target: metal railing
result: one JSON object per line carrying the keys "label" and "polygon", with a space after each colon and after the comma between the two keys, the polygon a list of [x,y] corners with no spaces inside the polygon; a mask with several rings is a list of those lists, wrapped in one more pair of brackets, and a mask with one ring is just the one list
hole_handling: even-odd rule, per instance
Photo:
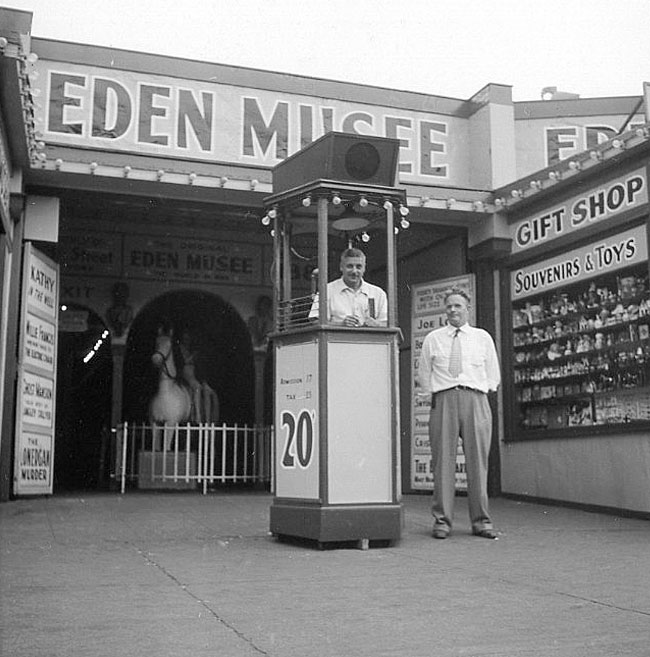
{"label": "metal railing", "polygon": [[207,493],[209,485],[224,483],[250,483],[273,487],[273,448],[274,432],[272,426],[211,424],[158,426],[123,422],[112,432],[113,440],[111,478],[119,483],[120,493],[126,493],[127,484],[134,483],[140,489],[201,489],[203,494]]}
{"label": "metal railing", "polygon": [[307,296],[299,297],[279,302],[278,308],[277,327],[279,332],[312,325],[314,323],[308,318],[315,298],[311,295]]}

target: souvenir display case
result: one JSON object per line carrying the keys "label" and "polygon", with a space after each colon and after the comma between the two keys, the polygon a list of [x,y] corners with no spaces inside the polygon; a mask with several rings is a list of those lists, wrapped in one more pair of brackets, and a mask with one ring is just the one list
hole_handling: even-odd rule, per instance
{"label": "souvenir display case", "polygon": [[512,309],[513,376],[515,403],[518,412],[517,431],[524,437],[552,430],[560,431],[579,426],[650,424],[650,291],[647,261],[627,268],[594,277],[515,302]]}

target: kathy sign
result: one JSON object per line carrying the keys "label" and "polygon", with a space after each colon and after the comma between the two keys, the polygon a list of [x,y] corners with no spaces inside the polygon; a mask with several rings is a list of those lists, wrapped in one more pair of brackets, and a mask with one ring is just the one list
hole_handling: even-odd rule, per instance
{"label": "kathy sign", "polygon": [[645,226],[639,226],[622,233],[603,239],[553,258],[511,272],[511,295],[513,300],[541,293],[587,279],[597,275],[646,261],[648,257],[648,250]]}
{"label": "kathy sign", "polygon": [[646,169],[642,168],[573,198],[548,210],[541,214],[526,218],[513,224],[510,229],[513,240],[512,252],[516,253],[547,242],[613,216],[618,213],[648,203],[648,195]]}
{"label": "kathy sign", "polygon": [[170,77],[39,60],[37,67],[44,105],[35,115],[36,126],[48,143],[157,156],[254,166],[273,166],[330,130],[400,139],[400,178],[428,183],[442,181],[460,184],[468,155],[464,138],[464,120],[456,117],[324,98],[229,85],[210,81],[182,80]]}

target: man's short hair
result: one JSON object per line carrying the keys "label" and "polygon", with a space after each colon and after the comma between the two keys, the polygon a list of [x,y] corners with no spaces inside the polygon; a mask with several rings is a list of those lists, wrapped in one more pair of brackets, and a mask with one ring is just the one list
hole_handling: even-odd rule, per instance
{"label": "man's short hair", "polygon": [[460,288],[451,288],[445,292],[444,300],[445,305],[449,297],[453,295],[457,295],[462,297],[466,300],[468,304],[471,304],[471,300],[467,292]]}
{"label": "man's short hair", "polygon": [[340,258],[341,262],[347,258],[355,258],[359,257],[363,259],[365,263],[366,258],[365,254],[360,249],[352,247],[347,249],[342,252]]}

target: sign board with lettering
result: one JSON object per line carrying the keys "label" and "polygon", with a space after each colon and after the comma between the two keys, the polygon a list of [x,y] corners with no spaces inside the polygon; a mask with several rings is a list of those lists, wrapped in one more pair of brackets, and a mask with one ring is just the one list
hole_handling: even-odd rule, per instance
{"label": "sign board with lettering", "polygon": [[259,285],[263,283],[264,273],[263,246],[259,244],[212,239],[201,236],[189,238],[176,235],[147,235],[128,233],[111,233],[94,231],[90,234],[86,232],[66,233],[61,241],[60,262],[65,278],[104,276],[118,278],[212,284]]}
{"label": "sign board with lettering", "polygon": [[14,495],[34,495],[51,494],[53,489],[54,444],[56,400],[56,360],[57,356],[59,275],[58,265],[35,249],[30,242],[25,242],[24,252],[19,356],[15,442]]}
{"label": "sign board with lettering", "polygon": [[276,448],[275,453],[275,496],[280,497],[315,500],[319,498],[319,463],[318,372],[318,343],[313,342],[283,345],[278,347],[276,354],[275,397]]}
{"label": "sign board with lettering", "polygon": [[90,149],[249,166],[272,167],[326,133],[335,131],[400,139],[400,180],[407,183],[469,185],[469,150],[466,138],[467,121],[465,117],[344,100],[336,96],[299,94],[221,83],[218,79],[196,80],[40,59],[36,65],[43,108],[36,111],[35,123],[47,143]]}
{"label": "sign board with lettering", "polygon": [[512,253],[515,254],[538,245],[545,244],[559,237],[581,229],[625,211],[648,203],[647,173],[643,167],[584,193],[573,197],[537,215],[527,217],[511,225],[510,230],[513,241]]}
{"label": "sign board with lettering", "polygon": [[640,226],[607,238],[603,238],[558,256],[511,271],[511,297],[513,301],[561,287],[635,264],[648,260],[648,247],[645,226]]}
{"label": "sign board with lettering", "polygon": [[[475,282],[474,275],[467,274],[412,286],[411,353],[412,370],[411,379],[412,384],[411,405],[411,488],[415,490],[431,490],[433,486],[433,476],[431,460],[431,452],[428,429],[430,409],[430,397],[419,395],[420,388],[417,378],[418,364],[424,339],[431,330],[447,325],[444,298],[446,292],[452,288],[462,289],[469,295],[470,299],[474,299]],[[456,471],[456,490],[466,490],[466,479],[464,455],[459,441]],[[474,302],[470,308],[470,324],[474,321]]]}

